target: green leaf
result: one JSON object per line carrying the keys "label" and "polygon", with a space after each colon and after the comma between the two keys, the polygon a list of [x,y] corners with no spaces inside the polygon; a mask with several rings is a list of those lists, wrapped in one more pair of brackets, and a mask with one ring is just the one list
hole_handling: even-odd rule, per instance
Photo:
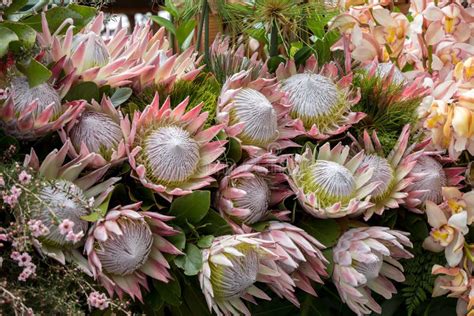
{"label": "green leaf", "polygon": [[185,254],[174,259],[175,265],[184,270],[184,274],[188,276],[197,275],[200,271],[203,265],[202,258],[201,250],[193,244],[187,244]]}
{"label": "green leaf", "polygon": [[232,234],[232,229],[224,219],[215,211],[212,209],[208,211],[206,217],[201,221],[206,224],[201,228],[199,230],[200,233],[218,236],[229,234]]}
{"label": "green leaf", "polygon": [[17,36],[19,40],[25,48],[31,48],[34,46],[36,39],[36,34],[35,30],[27,25],[20,23],[7,21],[3,21],[5,22],[0,23],[0,27],[4,27],[9,29],[14,32]]}
{"label": "green leaf", "polygon": [[298,50],[294,57],[295,63],[298,66],[304,64],[309,57],[311,56],[312,52],[312,48],[311,48],[307,46],[303,46],[302,48]]}
{"label": "green leaf", "polygon": [[336,244],[341,234],[342,234],[341,229],[336,220],[332,219],[317,219],[305,217],[302,221],[298,223],[301,228],[318,240],[327,247],[330,247]]}
{"label": "green leaf", "polygon": [[176,216],[176,221],[183,223],[187,221],[192,224],[196,224],[200,222],[205,217],[209,210],[210,206],[210,191],[194,191],[193,193],[180,197],[176,199],[172,202],[170,210],[170,215]]}
{"label": "green leaf", "polygon": [[72,3],[67,6],[67,8],[81,15],[82,17],[81,21],[76,21],[81,23],[77,24],[75,24],[76,27],[80,27],[84,26],[92,20],[97,14],[97,9],[93,7],[89,6],[80,5]]}
{"label": "green leaf", "polygon": [[128,100],[132,94],[132,89],[127,87],[122,87],[124,88],[119,88],[115,90],[114,94],[112,95],[111,100],[112,104],[116,107],[120,106],[122,104]]}
{"label": "green leaf", "polygon": [[240,142],[235,138],[230,136],[227,148],[226,157],[229,161],[231,163],[237,163],[241,160],[242,156],[242,150]]}
{"label": "green leaf", "polygon": [[27,64],[17,63],[18,69],[27,77],[30,87],[34,87],[44,82],[50,78],[52,74],[50,70],[40,63],[34,59],[31,59]]}
{"label": "green leaf", "polygon": [[90,102],[93,100],[100,101],[100,97],[99,90],[98,86],[93,82],[82,82],[72,87],[64,98],[66,101],[83,100]]}
{"label": "green leaf", "polygon": [[207,235],[200,238],[197,243],[197,246],[203,249],[209,248],[212,244],[213,241],[215,237],[212,235]]}
{"label": "green leaf", "polygon": [[105,216],[108,210],[109,205],[112,195],[112,193],[109,193],[107,197],[101,205],[96,208],[97,213],[99,213],[102,217]]}
{"label": "green leaf", "polygon": [[135,202],[140,202],[141,200],[142,204],[141,209],[145,211],[147,211],[153,207],[155,206],[159,208],[162,206],[157,203],[157,202],[153,191],[149,189],[142,186],[130,186],[129,188],[128,186],[130,199]]}
{"label": "green leaf", "polygon": [[87,215],[81,216],[81,219],[90,222],[95,222],[99,220],[99,219],[103,217],[100,212],[94,212]]}
{"label": "green leaf", "polygon": [[158,16],[151,16],[151,19],[158,24],[158,25],[163,26],[170,32],[174,35],[176,35],[176,31],[175,27],[171,21],[162,17]]}
{"label": "green leaf", "polygon": [[279,56],[274,56],[270,58],[269,58],[267,62],[267,65],[270,72],[274,72],[278,67],[281,63],[285,63],[286,61],[283,57]]}
{"label": "green leaf", "polygon": [[4,11],[4,14],[7,16],[15,13],[27,5],[28,1],[29,0],[13,0],[11,5]]}
{"label": "green leaf", "polygon": [[178,9],[177,8],[172,0],[165,0],[165,7],[164,7],[170,14],[172,16],[175,18],[177,18],[179,15]]}
{"label": "green leaf", "polygon": [[167,238],[168,242],[169,241],[180,250],[182,250],[185,248],[186,242],[186,236],[185,234],[180,227],[173,225],[172,225],[174,229],[178,231],[179,233],[175,235],[169,236]]}
{"label": "green leaf", "polygon": [[185,41],[190,35],[191,33],[194,29],[196,24],[195,20],[188,20],[180,25],[176,30],[176,38],[180,47],[182,46]]}
{"label": "green leaf", "polygon": [[2,57],[7,54],[8,50],[9,44],[14,41],[18,41],[19,39],[16,33],[11,30],[8,28],[0,26],[0,57]]}
{"label": "green leaf", "polygon": [[164,283],[153,279],[153,284],[155,289],[163,300],[165,302],[169,304],[174,306],[178,306],[182,304],[181,297],[181,289],[180,284],[175,275],[171,272],[172,279],[168,283]]}

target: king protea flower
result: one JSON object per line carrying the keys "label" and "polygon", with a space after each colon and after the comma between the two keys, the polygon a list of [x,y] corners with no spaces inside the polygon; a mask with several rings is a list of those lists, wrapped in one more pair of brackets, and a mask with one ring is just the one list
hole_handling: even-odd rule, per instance
{"label": "king protea flower", "polygon": [[60,136],[64,143],[69,138],[72,144],[69,153],[72,158],[80,156],[86,156],[90,153],[96,153],[94,161],[91,164],[92,167],[100,167],[109,163],[116,164],[127,158],[125,144],[121,127],[122,124],[129,124],[129,121],[123,118],[121,111],[115,108],[109,98],[104,96],[100,104],[93,100],[91,104],[88,104],[85,111],[74,121],[69,122],[66,127],[60,131]]}
{"label": "king protea flower", "polygon": [[142,302],[141,286],[148,290],[147,276],[166,283],[172,278],[168,270],[170,266],[162,253],[178,255],[182,253],[172,244],[163,237],[177,234],[174,229],[166,224],[172,217],[153,212],[139,211],[141,203],[116,207],[108,211],[105,217],[97,221],[89,232],[85,246],[85,251],[88,256],[88,260],[95,278],[99,279],[111,296],[116,292],[121,299],[125,292],[133,298],[137,297]]}
{"label": "king protea flower", "polygon": [[244,149],[252,155],[260,154],[266,151],[283,149],[289,147],[299,146],[290,139],[302,134],[290,126],[291,121],[287,116],[289,108],[286,104],[286,100],[285,93],[280,89],[276,79],[269,79],[265,78],[266,72],[262,70],[258,79],[252,80],[251,70],[239,72],[226,80],[219,97],[217,111],[217,120],[225,124],[225,130],[228,136],[237,138],[242,144]]}
{"label": "king protea flower", "polygon": [[243,299],[255,303],[254,297],[270,300],[269,296],[255,285],[256,282],[265,277],[280,277],[276,265],[274,261],[279,258],[270,250],[274,245],[274,243],[256,238],[256,234],[243,234],[241,235],[229,235],[218,237],[214,240],[210,248],[202,251],[203,265],[202,270],[199,275],[200,285],[210,310],[212,310],[218,315],[250,315],[250,312],[242,300]]}
{"label": "king protea flower", "polygon": [[[416,164],[409,175],[414,179],[413,183],[409,185],[406,189],[410,196],[405,200],[405,204],[411,211],[419,213],[423,212],[423,207],[426,201],[431,201],[438,205],[442,200],[442,188],[446,186],[459,186],[460,182],[464,180],[465,167],[455,167],[445,168],[443,165],[444,162],[450,162],[452,161],[435,154],[429,155],[431,153],[427,152],[418,158]],[[411,197],[410,193],[415,191],[419,193]]]}
{"label": "king protea flower", "polygon": [[342,300],[358,315],[370,314],[372,311],[380,314],[382,310],[380,306],[371,296],[371,290],[381,295],[386,299],[390,299],[397,291],[390,279],[402,283],[405,279],[402,266],[397,260],[402,258],[407,259],[413,257],[404,247],[413,247],[406,233],[383,227],[374,226],[351,229],[342,235],[333,251],[334,269],[332,278]]}
{"label": "king protea flower", "polygon": [[84,101],[74,101],[63,104],[61,101],[62,95],[61,90],[56,89],[48,82],[43,83],[33,87],[30,86],[26,77],[22,76],[14,76],[9,80],[8,87],[4,89],[6,96],[5,101],[0,100],[0,126],[6,133],[19,139],[32,140],[36,139],[59,129],[67,123],[75,119],[82,111],[86,104]]}
{"label": "king protea flower", "polygon": [[352,74],[339,78],[339,71],[335,64],[326,64],[319,73],[316,58],[312,55],[307,61],[305,66],[298,71],[293,60],[290,60],[286,65],[281,63],[276,72],[278,80],[281,84],[283,91],[288,93],[289,104],[291,107],[290,116],[297,121],[294,126],[297,130],[305,133],[309,136],[318,139],[326,139],[334,135],[340,134],[348,129],[363,118],[366,114],[359,112],[351,112],[351,107],[359,101],[360,97],[359,92],[354,92],[351,88],[352,78]]}
{"label": "king protea flower", "polygon": [[[67,75],[73,75],[75,81],[91,81],[100,86],[120,87],[131,83],[131,79],[152,68],[141,60],[141,52],[148,41],[146,37],[139,38],[133,35],[127,35],[127,30],[124,26],[117,28],[116,33],[105,41],[101,36],[101,31],[104,25],[104,13],[102,11],[78,33],[74,34],[74,28],[72,19],[66,19],[52,35],[45,14],[42,12],[42,33],[38,33],[38,43],[49,53],[46,57],[50,61],[57,62],[64,58],[65,62],[63,70]],[[69,24],[70,24],[64,36],[58,34]]]}
{"label": "king protea flower", "polygon": [[81,177],[79,175],[94,159],[94,154],[76,158],[64,165],[63,164],[71,144],[67,140],[60,150],[54,149],[44,160],[41,164],[34,150],[25,158],[24,166],[29,167],[36,171],[40,177],[45,180],[40,188],[35,188],[36,194],[41,201],[36,200],[28,201],[32,219],[40,220],[49,230],[49,234],[40,238],[40,250],[63,263],[65,259],[65,252],[70,252],[82,244],[70,241],[60,232],[58,225],[64,220],[68,219],[74,223],[73,231],[76,235],[82,231],[85,235],[89,223],[81,218],[91,213],[93,209],[99,206],[113,189],[113,184],[121,179],[116,177],[108,179],[101,183],[96,184],[104,175],[108,169],[109,165],[103,167]]}
{"label": "king protea flower", "polygon": [[306,149],[304,153],[288,159],[289,183],[304,210],[316,217],[323,218],[335,218],[350,215],[357,215],[374,205],[370,201],[370,194],[380,185],[380,181],[371,181],[374,172],[373,167],[368,166],[361,168],[364,158],[363,150],[348,161],[350,148],[339,143],[331,150],[329,143],[325,143],[321,148],[312,152],[310,148]]}
{"label": "king protea flower", "polygon": [[208,185],[215,180],[211,175],[224,168],[225,164],[213,162],[225,151],[225,141],[211,141],[222,129],[224,125],[215,125],[204,131],[203,127],[208,116],[208,112],[201,113],[202,103],[185,113],[188,102],[188,98],[180,103],[175,109],[171,110],[169,97],[160,108],[158,93],[152,103],[145,108],[143,112],[135,111],[132,125],[122,124],[123,131],[126,141],[129,161],[132,168],[132,176],[140,181],[144,186],[153,190],[169,200],[175,195],[184,195]]}
{"label": "king protea flower", "polygon": [[286,180],[284,169],[280,164],[286,157],[282,156],[278,157],[270,153],[267,153],[261,156],[247,160],[240,165],[230,169],[225,177],[220,181],[218,194],[216,199],[217,207],[224,217],[228,218],[234,228],[238,228],[235,222],[249,225],[266,219],[272,215],[280,219],[284,219],[288,211],[280,211],[276,209],[271,209],[293,193],[285,186]]}
{"label": "king protea flower", "polygon": [[[294,287],[295,286],[312,295],[317,296],[311,282],[312,281],[323,284],[321,277],[327,277],[326,266],[328,262],[320,250],[326,248],[317,240],[300,228],[288,223],[271,221],[263,232],[259,233],[258,238],[265,240],[275,242],[275,248],[271,250],[277,255],[281,257],[277,262],[277,265],[282,269],[280,270],[281,276],[277,278],[271,277],[268,278],[268,284],[272,290],[276,292],[279,296],[287,299],[299,307],[299,303],[294,293]],[[288,277],[291,281],[287,282]],[[293,283],[294,286],[289,286]]]}
{"label": "king protea flower", "polygon": [[397,143],[389,154],[385,156],[380,142],[375,131],[373,132],[372,137],[364,130],[363,138],[359,141],[353,138],[353,147],[356,153],[363,149],[365,153],[361,167],[369,167],[373,169],[372,177],[368,182],[380,182],[380,184],[371,194],[371,201],[374,205],[365,211],[365,219],[367,220],[375,213],[381,215],[385,209],[398,208],[400,204],[404,203],[409,194],[406,190],[409,185],[413,183],[414,179],[408,176],[414,167],[422,153],[422,151],[407,154],[407,149],[410,133],[410,126],[406,125],[403,129]]}

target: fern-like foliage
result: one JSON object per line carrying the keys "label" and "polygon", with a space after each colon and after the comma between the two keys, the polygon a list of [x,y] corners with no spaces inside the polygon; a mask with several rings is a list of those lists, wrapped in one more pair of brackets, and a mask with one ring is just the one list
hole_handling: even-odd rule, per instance
{"label": "fern-like foliage", "polygon": [[425,302],[431,298],[435,276],[430,273],[434,264],[443,264],[444,260],[444,253],[433,253],[423,249],[420,242],[415,244],[412,252],[415,258],[408,260],[404,260],[402,263],[404,267],[406,279],[401,290],[407,310],[409,316],[413,315],[422,305]]}
{"label": "fern-like foliage", "polygon": [[361,97],[360,102],[352,109],[368,114],[365,118],[355,126],[356,132],[359,136],[364,129],[371,131],[376,130],[382,145],[382,147],[390,151],[395,144],[404,125],[415,123],[417,116],[416,109],[421,102],[423,96],[418,96],[411,98],[403,98],[402,94],[404,87],[402,84],[396,84],[392,82],[387,82],[387,79],[379,76],[369,76],[364,70],[355,75],[354,80],[354,85],[360,89]]}

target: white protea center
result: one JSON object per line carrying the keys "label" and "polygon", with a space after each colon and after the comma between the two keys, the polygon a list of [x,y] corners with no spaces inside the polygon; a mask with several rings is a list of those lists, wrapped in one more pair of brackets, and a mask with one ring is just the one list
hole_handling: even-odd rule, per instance
{"label": "white protea center", "polygon": [[244,144],[262,146],[266,146],[276,139],[278,135],[277,113],[268,99],[263,94],[256,90],[250,88],[246,88],[239,91],[234,98],[234,105],[231,120],[234,123],[244,122],[244,128],[239,137],[243,142]]}
{"label": "white protea center", "polygon": [[366,261],[360,262],[362,261],[353,260],[352,264],[354,268],[366,278],[366,283],[371,281],[375,279],[379,276],[381,270],[384,262],[383,257],[384,256],[380,255],[373,253],[376,258],[372,258],[374,259],[370,261]]}
{"label": "white protea center", "polygon": [[189,132],[182,128],[177,126],[167,126],[157,128],[148,135],[145,141],[145,155],[148,167],[147,169],[152,179],[159,183],[179,183],[185,181],[194,174],[199,165],[200,159],[200,145],[191,136]]}
{"label": "white protea center", "polygon": [[82,43],[86,43],[85,56],[84,54],[83,63],[79,67],[78,71],[81,72],[96,67],[101,67],[106,65],[109,63],[110,57],[107,47],[103,40],[100,36],[93,32],[89,32],[85,34],[79,34],[74,37],[72,43],[72,55]]}
{"label": "white protea center", "polygon": [[88,222],[80,218],[91,213],[87,201],[81,189],[69,181],[63,180],[59,180],[43,187],[39,190],[38,195],[42,202],[41,204],[36,201],[32,202],[30,207],[32,211],[33,218],[40,220],[49,228],[49,234],[43,237],[42,242],[56,246],[70,246],[74,244],[66,240],[65,236],[60,233],[58,226],[63,220],[67,219],[75,223],[73,229],[75,234],[79,233],[81,230],[85,233],[88,227]]}
{"label": "white protea center", "polygon": [[442,165],[437,161],[435,159],[428,156],[423,156],[418,159],[416,166],[412,169],[412,173],[413,173],[418,175],[417,179],[410,187],[411,190],[427,190],[418,198],[423,202],[429,200],[439,204],[442,200],[442,187],[447,186],[447,177]]}
{"label": "white protea center", "polygon": [[33,101],[38,100],[38,105],[33,113],[35,117],[39,116],[49,105],[53,104],[53,116],[59,115],[62,109],[61,99],[57,91],[48,83],[43,83],[32,88],[30,88],[28,81],[26,77],[15,77],[11,79],[11,92],[13,97],[15,112],[19,113],[27,108]]}
{"label": "white protea center", "polygon": [[125,276],[133,273],[144,265],[148,259],[151,252],[153,242],[153,238],[151,230],[146,222],[120,218],[117,223],[122,231],[122,235],[116,235],[110,236],[106,241],[98,243],[96,252],[101,262],[103,268],[106,272],[114,275]]}
{"label": "white protea center", "polygon": [[123,137],[120,125],[111,118],[111,117],[104,113],[92,111],[86,111],[81,116],[76,124],[72,128],[69,135],[72,143],[76,150],[80,150],[81,144],[83,142],[89,150],[90,152],[101,153],[115,148]]}
{"label": "white protea center", "polygon": [[384,196],[387,192],[393,185],[394,179],[395,181],[393,169],[385,158],[375,155],[366,155],[363,160],[360,168],[373,168],[373,173],[368,183],[379,182],[381,183],[372,192],[372,197],[376,199]]}
{"label": "white protea center", "polygon": [[317,196],[320,202],[328,205],[320,205],[324,207],[339,201],[349,201],[356,189],[356,181],[351,171],[342,165],[332,161],[318,160],[301,173],[300,183],[306,194],[313,193]]}
{"label": "white protea center", "polygon": [[252,224],[257,222],[263,218],[268,212],[268,208],[271,195],[271,191],[269,185],[266,180],[262,177],[256,175],[252,178],[246,178],[238,181],[235,187],[246,192],[245,196],[234,199],[234,206],[244,209],[250,209],[251,213],[243,221],[248,224]]}
{"label": "white protea center", "polygon": [[234,247],[245,256],[240,256],[225,254],[226,258],[232,262],[232,266],[215,265],[210,261],[211,273],[211,282],[213,289],[214,295],[216,298],[226,300],[238,297],[245,294],[246,290],[256,282],[259,266],[259,260],[258,253],[252,248],[244,245]]}
{"label": "white protea center", "polygon": [[306,128],[311,128],[314,123],[320,130],[338,119],[345,109],[341,105],[338,88],[335,83],[328,78],[318,74],[307,73],[293,75],[284,81],[282,86],[283,90],[289,93],[290,104],[292,105],[291,116],[295,119],[297,118],[302,120]]}

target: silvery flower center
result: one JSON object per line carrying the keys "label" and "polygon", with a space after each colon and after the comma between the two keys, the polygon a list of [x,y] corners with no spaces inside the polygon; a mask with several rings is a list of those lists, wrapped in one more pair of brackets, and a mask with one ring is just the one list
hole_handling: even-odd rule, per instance
{"label": "silvery flower center", "polygon": [[[377,76],[383,78],[387,77],[390,72],[394,66],[393,63],[387,62],[389,63],[379,63],[376,68],[375,72]],[[406,82],[406,79],[402,72],[400,71],[398,67],[395,66],[395,68],[392,79],[394,84],[402,84]],[[367,65],[366,69],[370,69],[371,65]]]}
{"label": "silvery flower center", "polygon": [[256,282],[259,264],[258,253],[252,249],[237,249],[245,255],[241,257],[226,254],[227,258],[231,261],[233,265],[232,267],[219,265],[213,265],[211,262],[211,281],[215,297],[222,299],[231,299],[243,295],[248,288]]}
{"label": "silvery flower center", "polygon": [[38,100],[38,105],[33,113],[35,117],[39,116],[49,105],[53,104],[53,115],[55,116],[59,114],[62,109],[61,100],[58,93],[52,86],[47,83],[43,83],[32,88],[30,88],[28,81],[26,77],[14,77],[11,81],[11,91],[13,98],[15,108],[15,112],[19,113],[27,108],[33,101]]}
{"label": "silvery flower center", "polygon": [[145,222],[121,218],[118,222],[123,234],[117,235],[109,233],[108,238],[105,242],[99,242],[97,252],[103,268],[107,273],[124,276],[131,274],[143,266],[146,262],[151,252],[153,241],[152,233],[149,227]]}
{"label": "silvery flower center", "polygon": [[81,116],[78,122],[74,125],[69,134],[72,143],[77,150],[80,150],[81,144],[83,141],[90,152],[98,153],[102,150],[106,150],[115,148],[122,138],[122,132],[120,126],[111,118],[107,114],[93,111],[86,111]]}
{"label": "silvery flower center", "polygon": [[372,262],[361,262],[354,260],[353,261],[352,265],[357,271],[365,276],[368,282],[378,277],[382,267],[383,263],[383,257],[379,255],[377,255],[377,260],[376,260]]}
{"label": "silvery flower center", "polygon": [[418,159],[417,163],[413,169],[412,168],[412,173],[418,174],[418,178],[416,182],[412,184],[409,188],[411,190],[427,190],[419,199],[423,202],[429,200],[439,204],[442,200],[442,187],[447,186],[447,178],[442,166],[439,162],[432,158],[428,156],[423,156]]}
{"label": "silvery flower center", "polygon": [[284,81],[282,89],[289,93],[289,97],[292,107],[291,114],[293,118],[298,118],[302,119],[308,129],[314,124],[320,123],[318,119],[332,114],[338,108],[338,90],[336,85],[328,78],[318,74],[305,73],[293,75]]}
{"label": "silvery flower center", "polygon": [[330,199],[333,198],[339,199],[346,198],[350,198],[356,188],[356,183],[353,174],[344,166],[332,161],[319,160],[310,167],[310,174],[308,180],[308,188],[317,193],[321,198],[326,197]]}
{"label": "silvery flower center", "polygon": [[371,179],[366,183],[381,182],[381,183],[372,193],[372,197],[376,198],[377,197],[383,195],[388,189],[392,182],[394,177],[392,168],[389,164],[386,159],[376,155],[366,155],[363,160],[360,168],[368,167],[373,169],[373,173]]}
{"label": "silvery flower center", "polygon": [[100,36],[93,32],[88,33],[75,35],[72,42],[72,48],[71,53],[73,54],[78,48],[81,43],[85,42],[86,47],[82,65],[79,67],[78,71],[80,72],[96,67],[100,67],[104,66],[108,64],[110,58],[108,50],[104,41]]}
{"label": "silvery flower center", "polygon": [[234,99],[234,104],[235,116],[232,120],[245,123],[244,131],[239,135],[244,143],[252,145],[266,146],[274,140],[277,136],[278,131],[277,114],[271,103],[269,101],[263,94],[256,90],[247,88],[238,92]]}
{"label": "silvery flower center", "polygon": [[82,230],[86,234],[88,227],[88,223],[79,217],[90,214],[86,199],[83,194],[82,190],[71,182],[64,180],[59,180],[44,187],[39,190],[38,194],[43,203],[39,203],[35,201],[31,203],[32,212],[33,218],[40,220],[47,226],[50,232],[47,236],[43,237],[45,242],[61,246],[73,244],[66,240],[65,236],[61,235],[58,226],[63,220],[68,219],[74,222],[73,232],[77,234]]}
{"label": "silvery flower center", "polygon": [[242,180],[237,183],[236,188],[243,190],[248,193],[244,196],[234,200],[234,205],[238,207],[238,208],[249,209],[251,210],[251,214],[244,219],[244,222],[248,224],[252,224],[259,221],[267,214],[268,210],[268,204],[270,200],[271,192],[268,184],[266,180],[261,177],[256,175],[254,178],[250,178]]}
{"label": "silvery flower center", "polygon": [[187,180],[196,170],[199,164],[200,158],[199,145],[190,135],[186,130],[176,126],[169,126],[165,127],[161,127],[151,133],[145,141],[146,145],[145,151],[149,168],[154,177],[159,181],[168,183],[173,182],[181,182]]}

